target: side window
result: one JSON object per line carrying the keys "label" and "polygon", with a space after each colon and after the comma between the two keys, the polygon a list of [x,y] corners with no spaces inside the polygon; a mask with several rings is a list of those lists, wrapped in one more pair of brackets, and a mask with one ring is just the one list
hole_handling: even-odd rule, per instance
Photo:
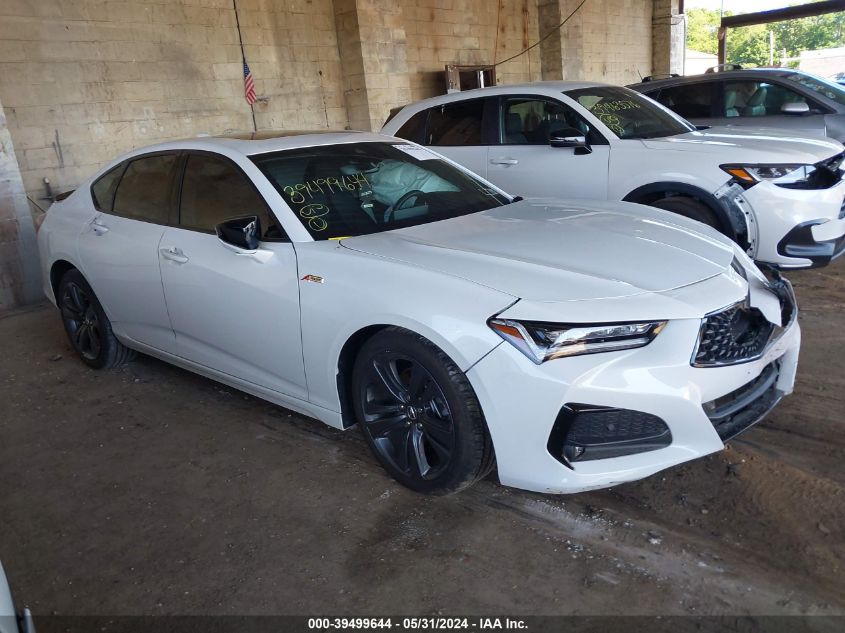
{"label": "side window", "polygon": [[424,144],[425,129],[428,117],[429,110],[424,110],[412,116],[395,134],[395,136],[401,138],[417,143]]}
{"label": "side window", "polygon": [[429,109],[429,114],[427,136],[425,144],[436,146],[476,146],[482,144],[482,129],[484,105],[484,99],[477,99],[447,104]]}
{"label": "side window", "polygon": [[556,101],[541,99],[522,98],[505,100],[502,107],[501,136],[503,144],[530,145],[548,145],[550,137],[568,130],[576,129],[593,144],[605,144],[606,142],[601,135],[594,131],[587,121],[568,106]]}
{"label": "side window", "polygon": [[712,117],[713,92],[714,82],[704,82],[706,83],[687,84],[664,88],[656,95],[652,93],[647,95],[681,116],[688,119]]}
{"label": "side window", "polygon": [[754,117],[780,115],[781,109],[784,103],[807,102],[805,97],[781,85],[760,82],[748,80],[727,82],[724,85],[724,116],[731,117]]}
{"label": "side window", "polygon": [[180,207],[180,226],[214,233],[216,225],[228,219],[248,215],[255,215],[259,217],[265,238],[278,238],[283,237],[269,211],[267,204],[246,176],[238,169],[225,159],[205,154],[192,154],[188,157],[182,185]]}
{"label": "side window", "polygon": [[135,159],[129,163],[117,189],[114,201],[114,213],[127,218],[165,224],[169,223],[169,215],[172,172],[177,160],[176,154],[168,154]]}
{"label": "side window", "polygon": [[96,209],[108,213],[112,212],[115,192],[125,163],[122,163],[109,171],[92,184],[91,189],[92,198]]}

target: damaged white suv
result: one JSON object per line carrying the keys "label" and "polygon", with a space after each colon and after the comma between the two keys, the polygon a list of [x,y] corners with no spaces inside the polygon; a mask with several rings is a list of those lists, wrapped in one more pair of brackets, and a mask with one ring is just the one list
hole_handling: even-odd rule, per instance
{"label": "damaged white suv", "polygon": [[621,200],[658,207],[709,224],[741,245],[754,260],[787,269],[823,266],[845,251],[845,185],[842,181],[843,144],[825,137],[793,137],[801,132],[726,128],[701,130],[647,97],[625,88],[587,82],[545,82],[483,89],[440,96],[403,107],[385,125],[381,132],[429,146],[511,193],[529,197],[579,198]]}

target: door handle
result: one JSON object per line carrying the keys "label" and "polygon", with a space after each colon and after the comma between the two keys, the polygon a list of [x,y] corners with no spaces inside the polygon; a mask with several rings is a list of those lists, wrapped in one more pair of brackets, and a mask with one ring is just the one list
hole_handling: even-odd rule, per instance
{"label": "door handle", "polygon": [[495,158],[488,161],[492,164],[507,165],[517,165],[519,161],[517,159],[507,158]]}
{"label": "door handle", "polygon": [[95,234],[99,236],[103,235],[109,231],[109,228],[105,225],[100,223],[96,217],[90,224]]}
{"label": "door handle", "polygon": [[188,263],[189,259],[180,249],[173,247],[175,248],[168,249],[164,248],[160,249],[160,253],[163,258],[173,261],[179,264],[183,264]]}

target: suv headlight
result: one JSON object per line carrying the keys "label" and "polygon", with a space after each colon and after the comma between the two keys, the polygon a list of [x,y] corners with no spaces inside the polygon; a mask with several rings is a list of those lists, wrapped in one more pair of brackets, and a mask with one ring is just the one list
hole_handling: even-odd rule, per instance
{"label": "suv headlight", "polygon": [[536,364],[556,358],[637,348],[649,344],[666,325],[666,321],[600,324],[558,324],[491,318],[487,324],[506,341],[510,343]]}
{"label": "suv headlight", "polygon": [[812,165],[800,164],[764,164],[753,165],[725,164],[720,166],[721,169],[732,176],[746,188],[763,181],[770,181],[777,185],[789,188],[802,188],[808,185],[816,167]]}

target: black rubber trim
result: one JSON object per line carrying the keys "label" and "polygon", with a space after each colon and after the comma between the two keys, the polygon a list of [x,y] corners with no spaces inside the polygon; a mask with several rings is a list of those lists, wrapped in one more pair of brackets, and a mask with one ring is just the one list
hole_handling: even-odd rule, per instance
{"label": "black rubber trim", "polygon": [[812,263],[808,268],[824,267],[832,261],[845,253],[845,235],[835,240],[819,242],[812,237],[812,227],[822,223],[816,220],[802,223],[792,229],[779,242],[777,248],[778,254],[785,257],[809,259]]}
{"label": "black rubber trim", "polygon": [[732,392],[714,400],[703,404],[704,411],[722,441],[727,442],[752,427],[764,418],[780,401],[784,394],[776,387],[779,376],[779,366],[777,361],[768,366],[753,380]]}

